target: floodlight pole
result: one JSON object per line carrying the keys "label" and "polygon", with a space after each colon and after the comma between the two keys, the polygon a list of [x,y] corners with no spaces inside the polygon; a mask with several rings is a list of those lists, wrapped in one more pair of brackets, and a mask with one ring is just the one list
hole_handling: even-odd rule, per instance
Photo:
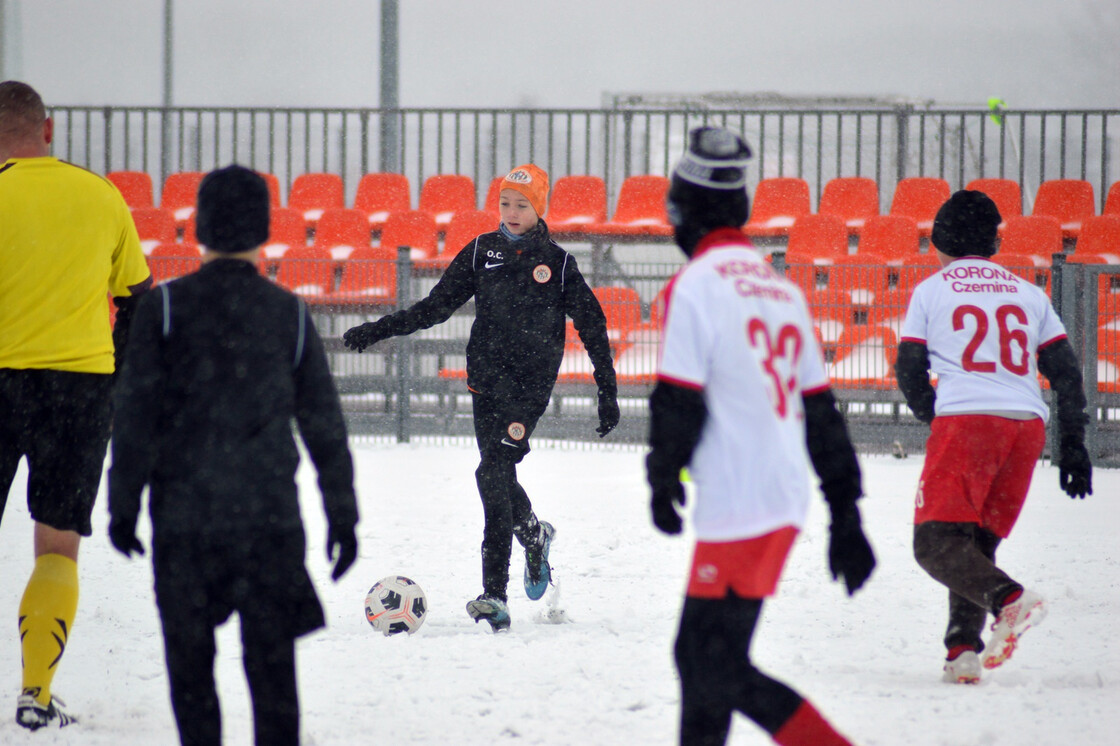
{"label": "floodlight pole", "polygon": [[399,75],[399,0],[381,0],[380,79],[380,169],[384,172],[401,173],[400,154]]}
{"label": "floodlight pole", "polygon": [[170,110],[173,100],[173,0],[165,0],[164,5],[163,32],[163,57],[161,133],[161,166],[160,183],[164,181],[171,170],[171,155],[172,151],[171,136],[171,115]]}

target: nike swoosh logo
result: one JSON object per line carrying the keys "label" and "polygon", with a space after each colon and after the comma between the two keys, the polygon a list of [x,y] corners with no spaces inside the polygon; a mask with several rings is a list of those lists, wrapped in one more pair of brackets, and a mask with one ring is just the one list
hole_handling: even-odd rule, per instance
{"label": "nike swoosh logo", "polygon": [[505,438],[503,438],[501,442],[502,444],[513,447],[518,447],[518,445],[512,442]]}
{"label": "nike swoosh logo", "polygon": [[500,263],[493,263],[487,262],[483,265],[485,269],[491,269],[497,267],[503,266],[504,263],[498,262]]}

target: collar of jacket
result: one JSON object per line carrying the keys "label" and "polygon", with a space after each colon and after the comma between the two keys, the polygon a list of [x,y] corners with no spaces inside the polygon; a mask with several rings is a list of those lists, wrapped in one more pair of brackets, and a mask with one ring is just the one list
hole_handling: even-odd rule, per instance
{"label": "collar of jacket", "polygon": [[714,247],[729,244],[754,248],[752,243],[742,230],[731,227],[721,227],[713,230],[704,236],[697,244],[691,258],[695,259]]}

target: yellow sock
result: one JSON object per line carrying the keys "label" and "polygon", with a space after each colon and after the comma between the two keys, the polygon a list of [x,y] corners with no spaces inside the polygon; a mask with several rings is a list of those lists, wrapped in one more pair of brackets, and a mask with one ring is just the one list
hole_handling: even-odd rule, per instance
{"label": "yellow sock", "polygon": [[76,562],[60,554],[45,554],[37,558],[19,607],[19,627],[22,650],[22,685],[24,692],[33,694],[38,702],[45,706],[51,702],[50,685],[65,648],[77,609],[79,584]]}

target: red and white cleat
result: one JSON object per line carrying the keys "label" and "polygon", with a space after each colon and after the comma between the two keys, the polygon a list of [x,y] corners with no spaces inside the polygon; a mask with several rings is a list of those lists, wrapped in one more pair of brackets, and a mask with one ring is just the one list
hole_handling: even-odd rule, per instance
{"label": "red and white cleat", "polygon": [[1003,607],[992,627],[992,635],[987,647],[987,652],[982,660],[985,669],[995,669],[1011,658],[1023,633],[1043,620],[1048,612],[1044,599],[1032,591],[1024,590],[1019,598]]}

